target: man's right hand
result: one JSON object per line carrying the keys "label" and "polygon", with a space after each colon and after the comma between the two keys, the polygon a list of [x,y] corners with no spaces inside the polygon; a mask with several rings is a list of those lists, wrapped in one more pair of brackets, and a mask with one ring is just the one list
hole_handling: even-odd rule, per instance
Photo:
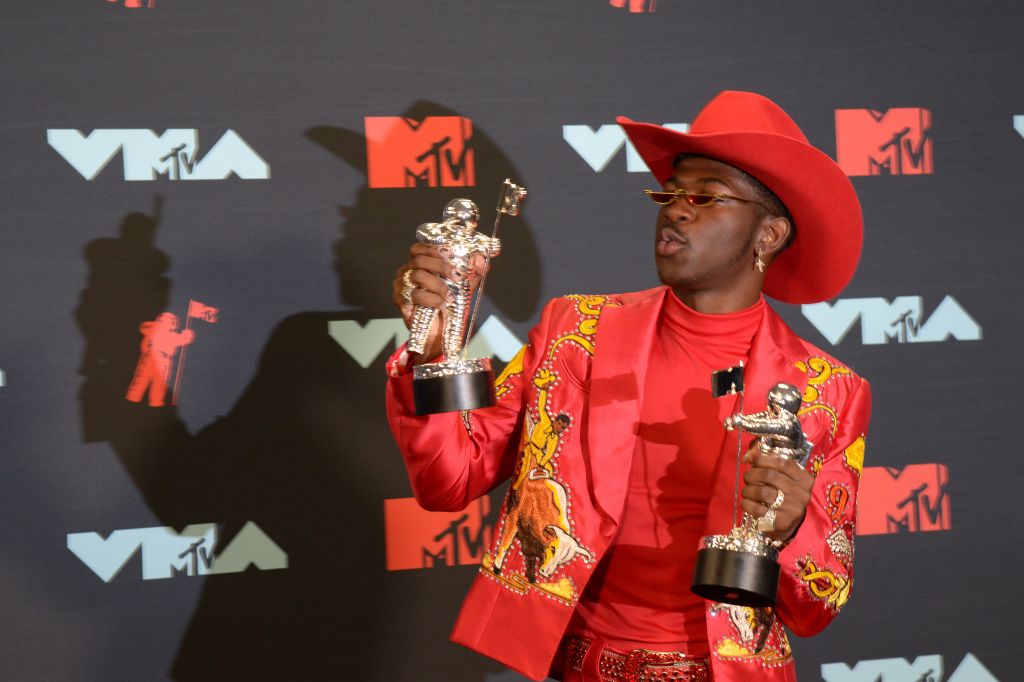
{"label": "man's right hand", "polygon": [[[453,296],[441,277],[457,283],[467,276],[471,285],[474,290],[486,269],[482,256],[475,264],[475,268],[469,273],[459,271],[446,261],[447,249],[417,243],[410,247],[409,260],[398,268],[392,287],[392,299],[401,314],[408,329],[411,325],[414,308],[418,305],[441,310],[445,304],[453,302]],[[412,355],[413,365],[429,362],[442,353],[441,330],[441,315],[437,315],[428,334],[423,354]],[[411,296],[412,303],[406,302],[402,295],[405,284],[402,277],[411,270],[408,280],[414,285]]]}

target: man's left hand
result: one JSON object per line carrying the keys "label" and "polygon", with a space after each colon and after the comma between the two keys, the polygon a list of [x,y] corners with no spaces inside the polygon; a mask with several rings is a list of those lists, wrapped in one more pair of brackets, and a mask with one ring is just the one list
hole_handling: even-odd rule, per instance
{"label": "man's left hand", "polygon": [[764,516],[781,491],[784,497],[781,506],[776,510],[775,531],[764,533],[775,540],[788,540],[796,531],[803,519],[809,502],[814,481],[814,476],[794,461],[769,453],[763,453],[755,441],[742,458],[753,466],[744,475],[745,485],[741,492],[743,510],[757,519]]}

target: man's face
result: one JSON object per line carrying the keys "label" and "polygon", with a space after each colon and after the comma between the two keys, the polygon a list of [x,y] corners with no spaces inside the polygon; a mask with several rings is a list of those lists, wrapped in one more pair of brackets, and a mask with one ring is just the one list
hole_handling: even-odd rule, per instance
{"label": "man's face", "polygon": [[[756,229],[765,214],[758,204],[729,200],[716,201],[707,206],[693,206],[681,198],[660,208],[657,220],[655,257],[659,279],[677,292],[717,290],[726,291],[753,277],[754,244]],[[757,200],[755,190],[734,167],[706,157],[686,157],[677,164],[674,175],[663,185],[666,190],[684,189],[694,193],[715,194],[721,193],[752,200]]]}

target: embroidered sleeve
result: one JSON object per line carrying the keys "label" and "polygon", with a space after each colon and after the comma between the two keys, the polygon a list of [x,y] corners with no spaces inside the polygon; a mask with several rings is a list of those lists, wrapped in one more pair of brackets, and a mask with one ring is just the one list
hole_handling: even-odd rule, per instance
{"label": "embroidered sleeve", "polygon": [[548,304],[539,323],[530,333],[530,339],[496,380],[496,405],[463,414],[459,412],[418,417],[415,413],[412,397],[412,378],[409,372],[404,372],[400,357],[393,357],[388,364],[390,376],[386,392],[388,420],[395,440],[404,459],[414,495],[424,509],[454,511],[463,509],[473,500],[488,492],[510,476],[516,463],[518,439],[523,427],[526,390],[523,377],[529,375],[541,361],[537,347],[543,348],[545,336],[558,307],[558,299]]}
{"label": "embroidered sleeve", "polygon": [[805,518],[798,532],[780,556],[781,572],[777,609],[782,620],[797,635],[810,636],[824,628],[848,601],[852,589],[857,490],[863,461],[865,439],[870,411],[870,389],[868,383],[844,369],[843,379],[826,386],[823,382],[813,383],[824,374],[820,371],[809,386],[801,412],[828,412],[831,438],[822,438],[823,450],[812,452],[811,469],[817,474]]}

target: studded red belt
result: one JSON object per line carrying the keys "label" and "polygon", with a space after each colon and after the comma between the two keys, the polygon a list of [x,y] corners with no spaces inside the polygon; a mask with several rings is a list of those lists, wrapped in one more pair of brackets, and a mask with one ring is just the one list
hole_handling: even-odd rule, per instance
{"label": "studded red belt", "polygon": [[[645,649],[635,649],[631,651],[622,651],[604,645],[599,654],[598,668],[601,680],[611,682],[709,682],[711,678],[708,659],[694,658],[680,652],[661,652]],[[562,643],[566,668],[582,672],[584,661],[595,642],[586,638],[566,637]]]}

